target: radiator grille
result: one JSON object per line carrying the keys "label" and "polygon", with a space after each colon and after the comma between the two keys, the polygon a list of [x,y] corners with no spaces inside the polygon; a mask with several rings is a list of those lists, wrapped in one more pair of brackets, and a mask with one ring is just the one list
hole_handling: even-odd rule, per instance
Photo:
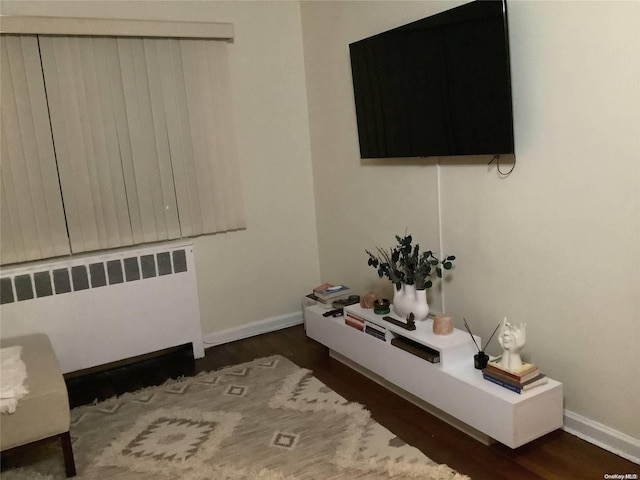
{"label": "radiator grille", "polygon": [[98,288],[130,282],[145,280],[160,276],[182,273],[188,270],[185,249],[176,249],[168,251],[96,262],[95,259],[86,264],[60,268],[54,267],[35,272],[4,276],[0,279],[0,304],[4,304],[32,300],[53,295],[59,295],[71,292]]}

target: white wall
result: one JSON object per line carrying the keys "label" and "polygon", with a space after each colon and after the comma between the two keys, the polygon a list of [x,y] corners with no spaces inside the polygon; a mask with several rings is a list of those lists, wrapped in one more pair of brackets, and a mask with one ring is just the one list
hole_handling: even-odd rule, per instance
{"label": "white wall", "polygon": [[[464,315],[478,333],[486,338],[505,315],[513,322],[527,322],[528,341],[524,353],[545,372],[565,384],[565,408],[639,439],[640,419],[633,398],[639,397],[640,269],[640,2],[533,2],[512,0],[508,3],[513,81],[517,166],[510,178],[500,178],[485,157],[380,162],[359,160],[348,52],[348,43],[454,6],[462,2],[302,2],[302,22],[322,278],[337,278],[363,289],[377,285],[375,272],[367,266],[363,248],[391,243],[393,235],[409,227],[425,245],[438,250],[437,172],[441,174],[442,237],[445,251],[458,257],[452,281],[445,285],[445,307],[459,323]],[[439,297],[432,291],[434,309],[439,307]]]}
{"label": "white wall", "polygon": [[244,194],[248,219],[247,230],[195,239],[195,256],[204,335],[245,325],[251,322],[299,313],[301,296],[320,282],[312,180],[299,6],[297,2],[199,2],[181,1],[155,2],[85,1],[51,2],[3,1],[1,14],[37,15],[229,22],[234,24],[235,40],[229,47],[236,129],[244,183]]}

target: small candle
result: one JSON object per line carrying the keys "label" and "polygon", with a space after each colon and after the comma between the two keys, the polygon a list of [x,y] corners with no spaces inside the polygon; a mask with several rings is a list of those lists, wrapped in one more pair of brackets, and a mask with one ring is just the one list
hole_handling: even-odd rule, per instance
{"label": "small candle", "polygon": [[433,333],[436,335],[449,335],[453,333],[453,326],[452,317],[445,315],[438,315],[434,317],[433,326]]}

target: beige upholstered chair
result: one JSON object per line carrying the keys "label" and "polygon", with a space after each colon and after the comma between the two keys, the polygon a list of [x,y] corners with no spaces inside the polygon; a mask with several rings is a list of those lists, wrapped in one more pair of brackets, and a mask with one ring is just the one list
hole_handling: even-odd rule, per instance
{"label": "beige upholstered chair", "polygon": [[17,345],[23,346],[22,359],[26,365],[27,373],[26,383],[29,393],[19,400],[16,411],[11,414],[2,414],[0,421],[1,452],[7,450],[51,438],[59,438],[61,442],[67,477],[75,476],[76,472],[69,430],[70,426],[70,413],[67,389],[51,344],[48,337],[42,333],[4,339],[0,342],[2,347]]}

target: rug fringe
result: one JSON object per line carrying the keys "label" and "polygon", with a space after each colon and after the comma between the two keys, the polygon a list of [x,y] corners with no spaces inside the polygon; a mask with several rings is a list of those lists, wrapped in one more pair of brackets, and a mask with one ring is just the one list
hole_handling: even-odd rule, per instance
{"label": "rug fringe", "polygon": [[203,472],[193,472],[185,476],[181,477],[181,480],[263,480],[298,480],[298,477],[291,475],[285,475],[279,472],[264,468],[258,471],[241,468],[240,469],[229,467],[217,467],[213,466],[209,471]]}

